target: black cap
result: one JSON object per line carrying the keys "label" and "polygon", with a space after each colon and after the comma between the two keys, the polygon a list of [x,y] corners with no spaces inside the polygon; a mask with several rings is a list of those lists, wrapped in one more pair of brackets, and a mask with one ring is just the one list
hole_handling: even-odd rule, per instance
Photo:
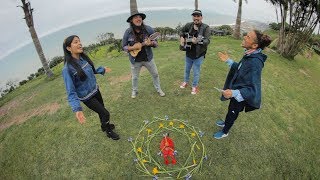
{"label": "black cap", "polygon": [[203,16],[202,15],[202,14],[201,10],[194,10],[192,14],[192,16],[197,15]]}

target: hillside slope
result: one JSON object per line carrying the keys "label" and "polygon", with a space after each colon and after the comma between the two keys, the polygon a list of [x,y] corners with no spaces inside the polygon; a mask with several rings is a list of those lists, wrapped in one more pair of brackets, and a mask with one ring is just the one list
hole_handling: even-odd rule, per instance
{"label": "hillside slope", "polygon": [[[202,69],[200,81],[200,94],[192,96],[189,89],[180,90],[179,85],[183,78],[184,62],[184,53],[178,50],[178,42],[161,42],[159,47],[154,50],[155,61],[158,67],[162,87],[166,94],[163,98],[159,97],[153,87],[150,75],[145,69],[141,72],[139,82],[139,94],[136,99],[131,99],[131,78],[129,61],[125,54],[115,57],[108,57],[102,48],[94,61],[95,65],[111,66],[112,72],[104,76],[96,76],[107,108],[111,114],[111,121],[116,124],[116,131],[121,135],[121,140],[116,142],[106,137],[100,130],[98,116],[83,105],[87,121],[83,126],[79,124],[67,103],[63,81],[61,75],[62,64],[53,69],[56,76],[51,82],[42,77],[34,80],[20,87],[0,101],[0,179],[31,179],[36,178],[55,179],[62,178],[137,179],[141,179],[141,173],[136,170],[133,160],[135,156],[131,153],[131,147],[127,140],[130,137],[135,137],[139,131],[144,120],[167,115],[171,118],[184,120],[206,133],[203,139],[209,159],[203,164],[202,173],[194,175],[193,179],[255,179],[259,178],[268,179],[278,178],[293,179],[315,179],[320,176],[320,152],[319,145],[320,113],[319,109],[320,91],[320,57],[315,55],[310,60],[300,56],[294,61],[289,61],[281,57],[276,53],[269,50],[264,51],[268,56],[263,73],[262,89],[262,109],[249,113],[242,113],[226,139],[216,140],[211,137],[219,128],[214,125],[215,119],[224,118],[228,104],[219,100],[220,95],[213,87],[222,87],[229,68],[217,58],[217,51],[227,51],[236,62],[242,57],[242,50],[240,41],[227,37],[214,37],[211,42]],[[185,147],[176,138],[177,148],[182,154]]]}

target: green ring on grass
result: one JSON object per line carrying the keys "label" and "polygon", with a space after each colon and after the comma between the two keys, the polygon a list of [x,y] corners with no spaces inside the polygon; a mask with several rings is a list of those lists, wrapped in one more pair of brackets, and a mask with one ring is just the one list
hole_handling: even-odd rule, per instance
{"label": "green ring on grass", "polygon": [[[160,178],[174,178],[178,179],[191,177],[195,173],[199,172],[201,169],[203,161],[207,158],[205,147],[201,139],[202,133],[201,131],[197,131],[194,127],[190,125],[185,121],[175,119],[169,120],[168,118],[164,119],[156,117],[150,122],[145,120],[143,125],[135,139],[129,139],[132,145],[132,150],[136,157],[136,167],[142,174],[142,176],[151,176],[155,179]],[[157,153],[152,153],[155,149],[160,152],[161,152],[159,147],[160,141],[163,137],[163,134],[169,133],[168,132],[176,134],[185,139],[177,138],[174,139],[175,146],[175,150],[178,150],[178,154],[176,157],[177,161],[177,165],[167,165],[163,164],[163,157],[157,156]],[[187,150],[187,144],[183,144],[184,148],[177,148],[178,140],[187,140],[190,146],[190,150]],[[156,142],[156,138],[159,138],[159,142]],[[156,143],[157,148],[152,145]]]}

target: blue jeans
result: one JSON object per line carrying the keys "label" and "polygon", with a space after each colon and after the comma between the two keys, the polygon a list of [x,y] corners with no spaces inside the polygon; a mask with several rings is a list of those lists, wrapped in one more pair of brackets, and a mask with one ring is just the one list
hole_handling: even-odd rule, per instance
{"label": "blue jeans", "polygon": [[193,68],[193,73],[194,77],[193,78],[193,82],[192,87],[194,87],[198,86],[199,81],[200,77],[201,64],[203,63],[204,57],[205,56],[202,56],[196,59],[192,59],[188,57],[186,57],[185,62],[186,62],[185,64],[184,81],[185,82],[189,82],[190,77],[190,73],[192,66]]}

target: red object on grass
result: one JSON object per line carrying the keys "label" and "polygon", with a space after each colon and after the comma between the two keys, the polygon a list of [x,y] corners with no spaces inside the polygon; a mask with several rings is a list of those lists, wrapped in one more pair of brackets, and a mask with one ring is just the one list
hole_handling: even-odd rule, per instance
{"label": "red object on grass", "polygon": [[169,163],[169,156],[171,160],[171,162],[173,165],[176,164],[176,160],[174,156],[174,144],[173,140],[166,135],[161,141],[160,145],[160,149],[163,155],[165,164],[168,165]]}

